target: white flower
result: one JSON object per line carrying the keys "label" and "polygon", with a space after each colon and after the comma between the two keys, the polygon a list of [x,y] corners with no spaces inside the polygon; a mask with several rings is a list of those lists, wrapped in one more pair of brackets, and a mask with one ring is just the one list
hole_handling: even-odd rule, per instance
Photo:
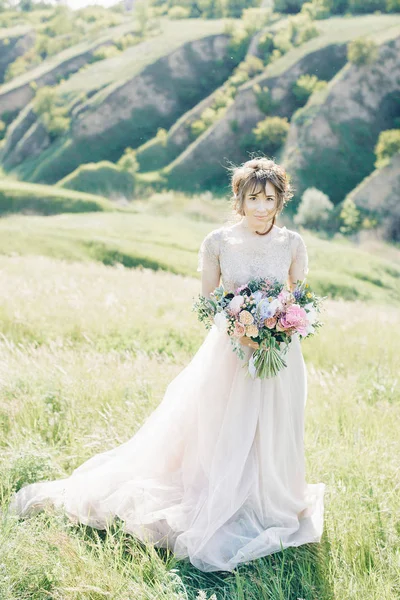
{"label": "white flower", "polygon": [[239,312],[244,300],[243,296],[239,295],[237,295],[230,301],[228,306],[230,311],[235,315]]}
{"label": "white flower", "polygon": [[217,328],[221,333],[225,333],[227,329],[228,322],[226,316],[224,312],[219,312],[215,314],[214,318],[214,322]]}
{"label": "white flower", "polygon": [[307,313],[307,320],[310,325],[313,325],[317,320],[317,312],[314,307],[312,303],[307,303],[304,307]]}

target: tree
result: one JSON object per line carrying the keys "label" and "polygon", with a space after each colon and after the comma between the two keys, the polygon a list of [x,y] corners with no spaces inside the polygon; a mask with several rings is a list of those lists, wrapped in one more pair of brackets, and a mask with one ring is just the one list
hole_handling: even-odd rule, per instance
{"label": "tree", "polygon": [[283,118],[275,116],[273,117],[267,117],[258,123],[256,127],[252,130],[255,137],[255,141],[262,152],[272,153],[278,150],[284,143],[286,139],[290,126],[287,117]]}
{"label": "tree", "polygon": [[70,123],[70,119],[66,108],[63,104],[61,99],[57,95],[55,90],[49,86],[44,86],[38,90],[33,101],[33,110],[49,134],[52,139],[56,138],[64,133],[69,129]]}
{"label": "tree", "polygon": [[313,75],[304,74],[297,79],[293,86],[293,92],[295,96],[298,101],[299,106],[303,106],[314,91],[320,90],[326,87],[327,83],[326,81],[319,80],[317,76]]}
{"label": "tree", "polygon": [[334,206],[326,194],[314,187],[311,187],[306,189],[301,198],[297,213],[294,218],[295,223],[310,229],[323,230],[328,221]]}
{"label": "tree", "polygon": [[390,158],[400,151],[400,129],[390,129],[392,130],[387,130],[380,133],[375,149],[376,160],[375,165],[377,168],[381,168],[390,162]]}
{"label": "tree", "polygon": [[360,37],[348,43],[347,48],[347,57],[349,61],[354,64],[359,66],[366,65],[374,63],[377,59],[378,55],[378,46],[373,40],[362,37]]}

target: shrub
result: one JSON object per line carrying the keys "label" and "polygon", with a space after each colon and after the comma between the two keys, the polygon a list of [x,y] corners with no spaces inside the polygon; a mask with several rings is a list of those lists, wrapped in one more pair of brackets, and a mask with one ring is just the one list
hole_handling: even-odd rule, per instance
{"label": "shrub", "polygon": [[258,52],[263,56],[264,62],[268,62],[270,56],[273,51],[274,47],[274,36],[270,32],[266,32],[260,36],[258,43]]}
{"label": "shrub", "polygon": [[301,75],[293,85],[293,92],[300,106],[304,105],[313,92],[324,88],[328,84],[325,81],[319,80],[317,76],[305,74]]}
{"label": "shrub", "polygon": [[340,214],[340,218],[341,222],[340,231],[345,234],[351,234],[356,232],[360,229],[361,225],[361,219],[360,212],[352,199],[349,197],[344,200],[342,204],[342,208]]}
{"label": "shrub", "polygon": [[174,6],[168,10],[168,17],[171,19],[185,19],[190,17],[190,12],[191,12],[189,8],[181,6]]}
{"label": "shrub", "polygon": [[117,163],[120,168],[134,176],[139,169],[139,164],[136,157],[136,151],[129,147],[127,147],[124,151],[123,155],[120,158]]}
{"label": "shrub", "polygon": [[120,53],[120,51],[116,45],[112,44],[110,45],[101,47],[95,50],[92,55],[89,62],[92,63],[110,58],[112,58]]}
{"label": "shrub", "polygon": [[252,130],[256,141],[261,151],[268,153],[272,153],[279,149],[284,143],[286,139],[290,126],[286,117],[284,118],[275,116],[271,117],[267,117],[263,120],[257,123],[257,126]]}
{"label": "shrub", "polygon": [[377,59],[378,55],[378,47],[376,43],[372,40],[362,37],[360,37],[348,43],[347,50],[347,57],[349,61],[353,64],[360,66],[374,63]]}
{"label": "shrub", "polygon": [[311,2],[305,2],[302,7],[301,13],[307,16],[311,19],[325,19],[330,17],[331,11],[329,4],[326,0],[314,0]]}
{"label": "shrub", "polygon": [[257,83],[252,88],[255,94],[258,108],[266,115],[270,114],[274,108],[275,108],[276,104],[272,98],[272,94],[267,86],[262,87]]}
{"label": "shrub", "polygon": [[320,230],[324,229],[334,208],[334,205],[326,194],[314,187],[309,187],[303,194],[296,214],[294,218],[295,223],[310,229]]}
{"label": "shrub", "polygon": [[380,133],[375,149],[376,160],[375,165],[377,168],[381,168],[387,164],[392,156],[400,151],[400,129],[394,129],[390,130],[387,130]]}
{"label": "shrub", "polygon": [[62,101],[57,95],[55,90],[47,85],[38,90],[33,102],[33,110],[49,134],[52,140],[53,139],[65,133],[69,128],[70,124],[70,119],[67,115],[67,110]]}

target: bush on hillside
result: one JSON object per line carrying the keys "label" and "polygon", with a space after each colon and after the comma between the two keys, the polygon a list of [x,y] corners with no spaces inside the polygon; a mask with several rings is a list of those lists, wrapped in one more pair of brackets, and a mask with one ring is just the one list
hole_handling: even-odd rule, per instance
{"label": "bush on hillside", "polygon": [[400,129],[394,129],[390,130],[387,130],[380,133],[375,149],[376,160],[375,164],[376,168],[381,168],[387,164],[388,164],[392,156],[393,156],[400,151]]}
{"label": "bush on hillside", "polygon": [[296,214],[294,218],[295,223],[307,228],[317,230],[324,230],[327,224],[334,207],[334,205],[326,194],[314,187],[309,187],[303,194]]}
{"label": "bush on hillside", "polygon": [[341,223],[340,230],[343,234],[352,234],[357,232],[361,227],[361,217],[360,212],[354,202],[349,196],[343,201],[340,215],[340,219]]}
{"label": "bush on hillside", "polygon": [[267,63],[274,49],[274,36],[270,32],[266,32],[260,36],[257,47],[258,53],[262,55],[264,62]]}
{"label": "bush on hillside", "polygon": [[320,80],[314,75],[305,74],[301,75],[293,85],[293,92],[298,102],[298,106],[303,106],[314,91],[318,91],[326,87],[327,83],[326,81]]}
{"label": "bush on hillside", "polygon": [[253,91],[256,97],[257,105],[262,112],[267,115],[271,113],[276,107],[276,102],[273,100],[271,92],[267,86],[261,87],[258,83],[253,85]]}
{"label": "bush on hillside", "polygon": [[190,16],[190,12],[191,12],[189,8],[182,6],[172,6],[168,11],[168,17],[171,19],[176,19],[176,20],[189,18]]}
{"label": "bush on hillside", "polygon": [[95,50],[92,55],[88,63],[92,63],[112,58],[120,54],[120,51],[116,45],[112,44],[111,45],[103,46]]}
{"label": "bush on hillside", "polygon": [[70,119],[68,116],[67,108],[63,105],[63,101],[58,97],[55,90],[49,86],[44,86],[38,90],[33,102],[33,110],[48,133],[51,139],[54,139],[69,130],[70,123]]}
{"label": "bush on hillside", "polygon": [[304,3],[301,10],[301,14],[308,16],[312,20],[326,19],[331,15],[331,11],[328,5],[327,0],[312,0],[314,1]]}
{"label": "bush on hillside", "polygon": [[83,164],[66,177],[58,182],[58,186],[69,189],[102,196],[110,198],[116,198],[123,197],[128,199],[132,198],[134,192],[135,182],[132,173],[108,161],[100,161],[102,162]]}
{"label": "bush on hillside", "polygon": [[378,57],[378,47],[376,43],[372,40],[364,37],[360,37],[348,43],[347,48],[347,57],[349,62],[356,65],[360,66],[374,63]]}
{"label": "bush on hillside", "polygon": [[[138,163],[135,150],[129,147],[127,147],[124,151],[123,155],[120,158],[117,163],[119,168],[126,172],[131,174],[134,177],[139,169],[139,163]],[[157,134],[161,136],[162,134]]]}
{"label": "bush on hillside", "polygon": [[256,127],[252,130],[255,138],[255,142],[261,151],[269,154],[276,152],[284,143],[286,139],[290,126],[288,119],[275,116],[271,117],[267,117],[263,120],[257,123]]}

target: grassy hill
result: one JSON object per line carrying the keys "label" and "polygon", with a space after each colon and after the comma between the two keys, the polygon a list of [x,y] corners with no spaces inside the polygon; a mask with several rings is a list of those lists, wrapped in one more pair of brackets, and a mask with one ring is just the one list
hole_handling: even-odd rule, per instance
{"label": "grassy hill", "polygon": [[[326,482],[325,527],[321,544],[300,546],[241,566],[233,573],[202,573],[185,562],[177,562],[172,554],[141,544],[116,525],[106,533],[70,524],[62,513],[51,511],[23,522],[3,518],[0,525],[0,596],[9,600],[50,596],[66,600],[92,598],[193,600],[216,595],[217,600],[260,598],[318,600],[366,599],[393,600],[398,596],[398,575],[396,517],[400,508],[398,495],[392,492],[398,468],[399,436],[398,354],[395,339],[399,330],[398,251],[381,244],[372,253],[349,244],[327,242],[305,234],[310,253],[311,282],[316,286],[340,278],[370,299],[347,302],[338,296],[326,302],[323,330],[302,345],[308,371],[305,443],[308,482]],[[0,504],[5,507],[11,492],[27,482],[65,476],[90,456],[129,440],[162,399],[167,385],[188,363],[207,334],[191,311],[191,302],[201,288],[195,274],[197,248],[202,236],[218,222],[202,222],[194,217],[200,206],[185,206],[179,216],[141,213],[129,214],[58,215],[53,217],[11,216],[0,220],[0,285],[3,293],[0,311],[0,426],[2,450],[0,457]],[[121,250],[120,264],[128,254],[139,264],[145,256],[157,263],[146,270],[107,266],[102,256],[87,251],[93,242]],[[373,274],[376,282],[364,279]]]}
{"label": "grassy hill", "polygon": [[[214,227],[219,226],[218,221],[206,222],[197,220],[196,213],[178,216],[172,213],[168,216],[157,214],[157,206],[149,207],[146,212],[81,215],[60,215],[49,218],[37,216],[28,217],[11,216],[0,221],[0,253],[33,254],[45,255],[70,260],[93,260],[109,265],[119,263],[127,267],[143,266],[155,270],[163,270],[182,275],[196,275],[198,247],[205,234]],[[336,298],[398,304],[400,296],[400,269],[393,261],[382,256],[376,256],[345,241],[330,242],[306,233],[305,237],[308,247],[312,266],[310,282],[321,294]],[[28,226],[30,233],[28,240],[23,232]]]}
{"label": "grassy hill", "polygon": [[0,214],[9,213],[27,213],[50,215],[59,213],[78,212],[105,211],[116,210],[107,198],[97,195],[50,186],[33,184],[21,182],[9,179],[4,179],[0,181]]}

